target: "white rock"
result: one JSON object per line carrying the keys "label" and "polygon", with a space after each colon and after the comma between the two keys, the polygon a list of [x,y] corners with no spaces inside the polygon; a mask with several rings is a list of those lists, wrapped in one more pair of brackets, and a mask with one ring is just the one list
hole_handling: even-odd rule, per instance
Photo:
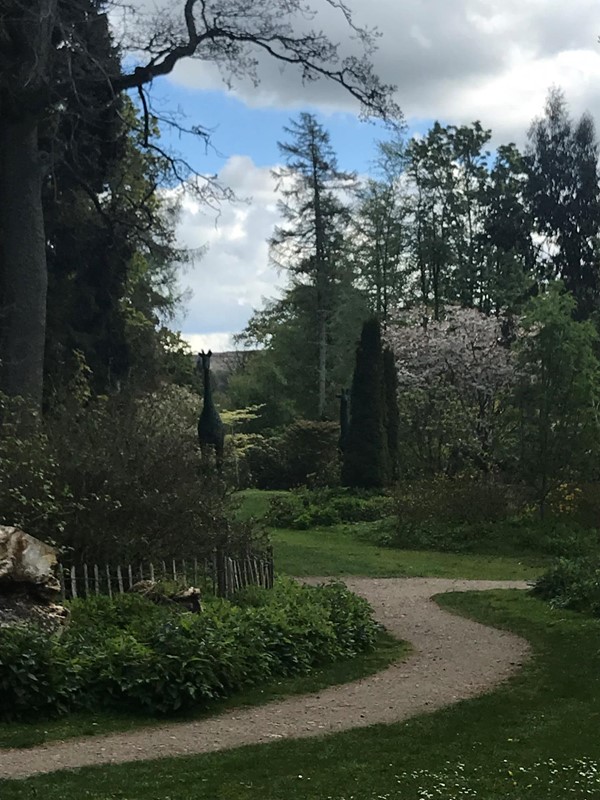
{"label": "white rock", "polygon": [[60,593],[60,584],[56,575],[57,557],[56,549],[33,537],[18,528],[0,525],[0,593],[11,589],[15,584],[24,586],[46,597]]}

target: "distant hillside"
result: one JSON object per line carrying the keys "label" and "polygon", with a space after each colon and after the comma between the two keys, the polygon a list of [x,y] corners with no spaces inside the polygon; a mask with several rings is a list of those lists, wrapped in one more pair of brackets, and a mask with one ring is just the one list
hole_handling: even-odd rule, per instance
{"label": "distant hillside", "polygon": [[[213,352],[211,360],[211,370],[213,378],[213,388],[217,391],[226,391],[230,377],[236,372],[243,368],[249,357],[258,351],[252,350],[245,350],[243,351],[235,351]],[[197,358],[197,353],[193,353],[194,364]]]}

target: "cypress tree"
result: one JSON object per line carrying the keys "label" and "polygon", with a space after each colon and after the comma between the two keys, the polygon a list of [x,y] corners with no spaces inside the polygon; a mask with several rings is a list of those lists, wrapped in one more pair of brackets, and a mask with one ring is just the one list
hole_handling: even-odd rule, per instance
{"label": "cypress tree", "polygon": [[383,368],[386,418],[385,422],[389,461],[389,478],[393,481],[397,480],[399,467],[398,461],[399,439],[399,419],[397,377],[395,359],[392,350],[386,347],[383,353]]}
{"label": "cypress tree", "polygon": [[387,484],[389,472],[388,441],[385,424],[386,418],[385,404],[383,359],[379,321],[374,317],[364,323],[358,348],[351,392],[351,415],[347,436],[342,469],[342,481],[345,486],[367,488],[381,488]]}

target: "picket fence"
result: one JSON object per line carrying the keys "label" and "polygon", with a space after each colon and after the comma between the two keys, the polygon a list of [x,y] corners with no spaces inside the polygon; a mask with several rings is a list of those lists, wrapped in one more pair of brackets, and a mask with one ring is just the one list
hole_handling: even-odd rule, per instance
{"label": "picket fence", "polygon": [[240,556],[231,556],[219,550],[215,550],[210,558],[175,559],[124,565],[96,564],[58,564],[58,572],[63,600],[81,597],[85,598],[97,595],[112,595],[128,593],[139,581],[151,581],[170,580],[189,586],[195,586],[208,580],[217,596],[228,597],[251,584],[269,589],[273,587],[274,573],[272,549],[270,548],[263,554],[250,553]]}

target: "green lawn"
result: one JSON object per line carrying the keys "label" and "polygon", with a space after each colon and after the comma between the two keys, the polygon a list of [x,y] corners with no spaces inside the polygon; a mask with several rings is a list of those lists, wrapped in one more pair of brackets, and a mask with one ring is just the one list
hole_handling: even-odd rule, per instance
{"label": "green lawn", "polygon": [[555,609],[519,591],[446,595],[439,601],[446,607],[526,636],[534,647],[534,658],[512,680],[494,692],[398,725],[372,727],[327,737],[248,747],[223,753],[64,773],[0,785],[1,800],[84,798],[91,800],[243,800],[410,800],[476,798],[483,800],[530,800],[600,797],[600,786],[594,763],[600,759],[600,672],[597,661],[600,650],[600,625],[598,621]]}
{"label": "green lawn", "polygon": [[30,747],[54,740],[93,735],[159,725],[168,722],[187,721],[215,715],[229,709],[262,704],[288,696],[313,692],[329,686],[349,682],[376,673],[389,665],[406,657],[410,651],[409,644],[396,639],[386,632],[381,632],[378,636],[376,646],[372,652],[360,654],[354,658],[330,664],[315,670],[309,674],[284,679],[251,688],[225,699],[216,701],[207,709],[201,709],[184,714],[159,717],[111,712],[72,714],[61,718],[28,722],[0,722],[0,748],[17,747]]}
{"label": "green lawn", "polygon": [[432,551],[413,551],[379,547],[359,538],[362,525],[341,525],[307,531],[284,530],[276,529],[271,531],[276,570],[281,573],[298,576],[336,576],[351,575],[392,577],[397,576],[422,576],[473,579],[534,579],[543,569],[533,557],[520,558],[501,556],[443,553]]}
{"label": "green lawn", "polygon": [[[336,576],[353,575],[387,577],[407,576],[411,577],[422,576],[473,579],[535,579],[544,569],[543,559],[532,555],[512,556],[442,553],[434,551],[416,551],[379,547],[367,539],[374,523],[358,523],[351,525],[337,525],[304,531],[275,529],[270,530],[274,550],[275,566],[279,573],[296,576]],[[285,492],[271,492],[255,490],[247,490],[239,494],[242,504],[239,512],[244,518],[265,516],[271,497],[285,495]]]}
{"label": "green lawn", "polygon": [[248,519],[252,517],[259,519],[263,517],[268,511],[271,498],[279,496],[285,496],[288,492],[272,490],[266,491],[254,489],[248,489],[236,493],[236,499],[241,503],[238,512],[238,516],[242,519]]}

